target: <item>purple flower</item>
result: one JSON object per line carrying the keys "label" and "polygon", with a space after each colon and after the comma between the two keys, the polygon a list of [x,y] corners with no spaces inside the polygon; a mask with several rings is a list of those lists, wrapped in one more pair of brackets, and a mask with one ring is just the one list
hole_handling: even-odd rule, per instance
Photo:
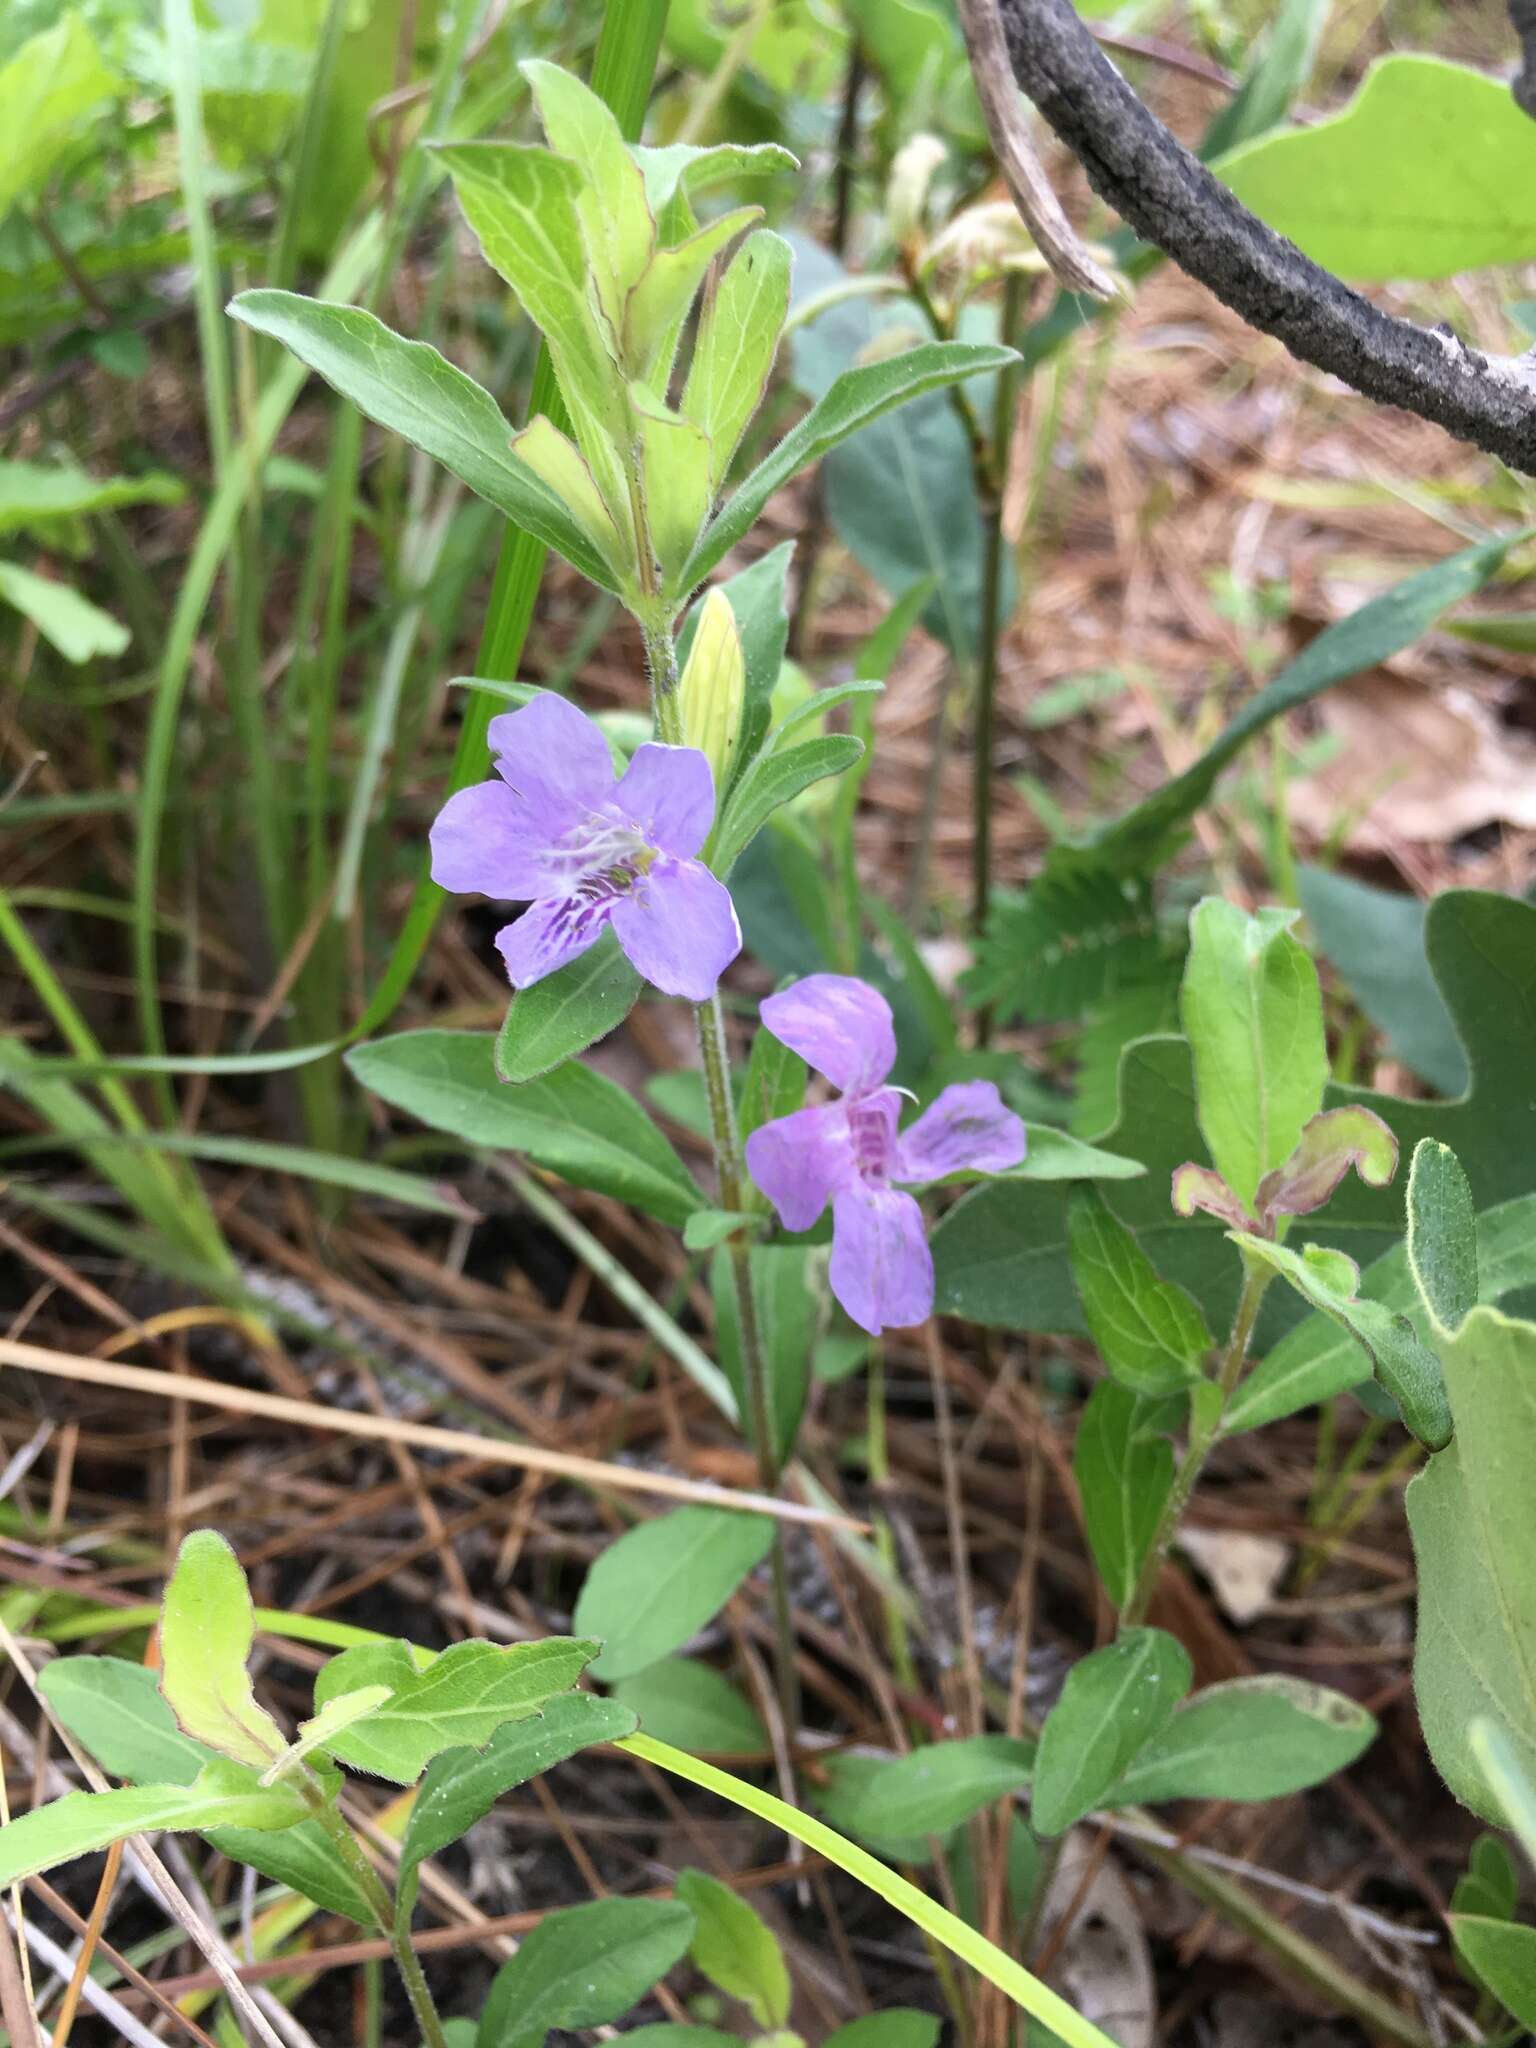
{"label": "purple flower", "polygon": [[949,1085],[904,1133],[897,1131],[901,1090],[884,1084],[896,1057],[892,1013],[883,995],[852,977],[817,973],[762,1003],[763,1025],[841,1091],[835,1100],[772,1121],[751,1133],[745,1149],[749,1173],[790,1231],[807,1229],[831,1202],[833,1210],[832,1292],[854,1322],[871,1334],[924,1322],[934,1309],[934,1276],[921,1210],[915,1198],[891,1183],[926,1184],[960,1169],[997,1173],[1018,1165],[1026,1154],[1026,1132],[1021,1119],[1005,1107],[993,1082],[977,1081]]}
{"label": "purple flower", "polygon": [[740,930],[728,890],[696,857],[714,823],[713,777],[706,757],[696,749],[653,743],[642,744],[617,782],[607,741],[597,725],[566,699],[544,692],[517,711],[492,719],[488,734],[499,778],[459,791],[445,805],[431,830],[432,876],[442,888],[531,905],[495,938],[514,987],[534,984],[586,951],[609,925],[636,970],[663,992],[702,1002],[741,947]]}

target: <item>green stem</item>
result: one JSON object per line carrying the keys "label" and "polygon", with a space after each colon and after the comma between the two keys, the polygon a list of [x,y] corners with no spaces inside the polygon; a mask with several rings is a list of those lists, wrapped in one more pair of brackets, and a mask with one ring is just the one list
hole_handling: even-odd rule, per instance
{"label": "green stem", "polygon": [[[732,1090],[723,1008],[717,991],[695,1011],[716,1165],[720,1207],[733,1213],[744,1209],[746,1181],[742,1145]],[[780,1476],[768,1380],[752,1282],[750,1245],[738,1235],[729,1244],[729,1261],[736,1306],[746,1410],[744,1418],[756,1454],[760,1483],[766,1493],[776,1490]],[[799,1726],[799,1693],[795,1659],[795,1641],[782,1527],[776,1524],[771,1559],[774,1603],[776,1683],[787,1743],[793,1748]],[[659,606],[655,616],[641,619],[657,732],[669,744],[682,744],[676,651],[669,624],[662,622]],[[642,508],[637,501],[637,536],[642,564],[650,551]]]}
{"label": "green stem", "polygon": [[[990,444],[985,465],[977,473],[984,533],[982,613],[973,740],[974,760],[972,867],[972,930],[979,937],[988,919],[991,896],[991,815],[998,655],[1002,629],[1001,603],[1005,540],[1003,529],[1003,502],[1017,373],[1011,367],[998,374]],[[1021,286],[1019,278],[1010,277],[1005,285],[1000,334],[1005,345],[1013,344],[1020,316]],[[977,1019],[978,1041],[984,1046],[990,1036],[991,1014],[984,1010]]]}
{"label": "green stem", "polygon": [[447,2048],[447,2036],[428,1987],[421,1964],[411,1944],[409,1926],[398,1921],[395,1900],[349,1825],[315,1780],[300,1785],[312,1815],[333,1844],[374,1915],[380,1933],[389,1941],[392,1954],[413,2008],[426,2048]]}
{"label": "green stem", "polygon": [[1120,1619],[1122,1629],[1139,1625],[1145,1617],[1185,1511],[1210,1452],[1220,1436],[1225,1411],[1241,1377],[1258,1313],[1270,1275],[1245,1263],[1243,1285],[1232,1330],[1215,1385],[1218,1398],[1202,1407],[1198,1400],[1193,1403],[1188,1443],[1160,1518],[1158,1530]]}

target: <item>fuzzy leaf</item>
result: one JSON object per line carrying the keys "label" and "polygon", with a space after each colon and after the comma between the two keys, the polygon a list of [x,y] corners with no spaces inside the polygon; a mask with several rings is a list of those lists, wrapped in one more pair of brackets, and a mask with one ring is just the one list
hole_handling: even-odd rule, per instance
{"label": "fuzzy leaf", "polygon": [[197,1530],[185,1537],[164,1595],[160,1631],[163,1693],[183,1730],[222,1755],[263,1770],[288,1747],[281,1728],[256,1700],[246,1666],[254,1638],[254,1615],[246,1578],[230,1545],[214,1530]]}
{"label": "fuzzy leaf", "polygon": [[1257,1192],[1256,1211],[1265,1222],[1280,1215],[1308,1215],[1325,1206],[1352,1164],[1369,1187],[1389,1186],[1396,1172],[1398,1153],[1396,1137],[1381,1117],[1360,1105],[1318,1112],[1305,1126],[1291,1157],[1263,1177]]}
{"label": "fuzzy leaf", "polygon": [[1480,1299],[1477,1224],[1470,1186],[1452,1150],[1434,1140],[1425,1139],[1415,1148],[1409,1180],[1407,1258],[1421,1302],[1435,1326],[1453,1334]]}
{"label": "fuzzy leaf", "polygon": [[136,1833],[200,1830],[233,1823],[258,1830],[288,1828],[305,1818],[305,1808],[296,1791],[285,1787],[261,1788],[252,1770],[221,1757],[210,1762],[190,1785],[147,1785],[97,1793],[75,1792],[18,1816],[0,1830],[0,1889]]}
{"label": "fuzzy leaf", "polygon": [[315,1702],[320,1714],[340,1697],[368,1687],[387,1687],[387,1697],[371,1712],[328,1735],[324,1747],[333,1758],[400,1784],[413,1784],[430,1760],[449,1748],[482,1749],[505,1723],[526,1720],[552,1699],[572,1689],[599,1645],[576,1638],[552,1638],[504,1646],[474,1639],[453,1645],[421,1669],[405,1642],[368,1643],[343,1652],[324,1666],[316,1681]]}
{"label": "fuzzy leaf", "polygon": [[1319,1783],[1353,1762],[1377,1735],[1377,1723],[1367,1711],[1337,1691],[1286,1675],[1268,1674],[1209,1686],[1182,1704],[1161,1733],[1145,1745],[1106,1799],[1115,1806],[1152,1804],[1177,1798],[1258,1801],[1282,1797]]}
{"label": "fuzzy leaf", "polygon": [[680,410],[709,437],[711,490],[719,492],[746,427],[761,403],[788,309],[792,255],[787,241],[765,229],[747,237],[703,305]]}

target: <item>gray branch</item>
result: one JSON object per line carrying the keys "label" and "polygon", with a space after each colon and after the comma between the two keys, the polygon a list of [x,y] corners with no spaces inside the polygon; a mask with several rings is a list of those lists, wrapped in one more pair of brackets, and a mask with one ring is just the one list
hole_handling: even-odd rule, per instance
{"label": "gray branch", "polygon": [[[1068,0],[1000,0],[1014,76],[1047,123],[1080,160],[1094,188],[1144,239],[1155,244],[1251,325],[1279,339],[1293,356],[1337,377],[1365,396],[1425,418],[1526,474],[1536,474],[1536,355],[1490,358],[1448,333],[1386,314],[1256,218],[1152,114],[1100,50]],[[1511,0],[1518,26],[1529,27],[1527,80],[1536,85],[1536,0]]]}

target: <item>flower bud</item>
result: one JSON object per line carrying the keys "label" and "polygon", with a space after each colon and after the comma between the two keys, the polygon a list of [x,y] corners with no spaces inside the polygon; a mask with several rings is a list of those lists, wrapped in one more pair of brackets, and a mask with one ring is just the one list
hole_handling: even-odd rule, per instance
{"label": "flower bud", "polygon": [[948,155],[944,143],[931,134],[917,133],[898,151],[893,161],[886,194],[887,228],[896,246],[913,257],[920,253],[929,192],[935,174]]}
{"label": "flower bud", "polygon": [[700,612],[692,646],[677,689],[684,744],[704,752],[714,776],[717,805],[723,800],[734,770],[740,739],[745,689],[745,667],[739,632],[729,598],[717,587],[708,593]]}

